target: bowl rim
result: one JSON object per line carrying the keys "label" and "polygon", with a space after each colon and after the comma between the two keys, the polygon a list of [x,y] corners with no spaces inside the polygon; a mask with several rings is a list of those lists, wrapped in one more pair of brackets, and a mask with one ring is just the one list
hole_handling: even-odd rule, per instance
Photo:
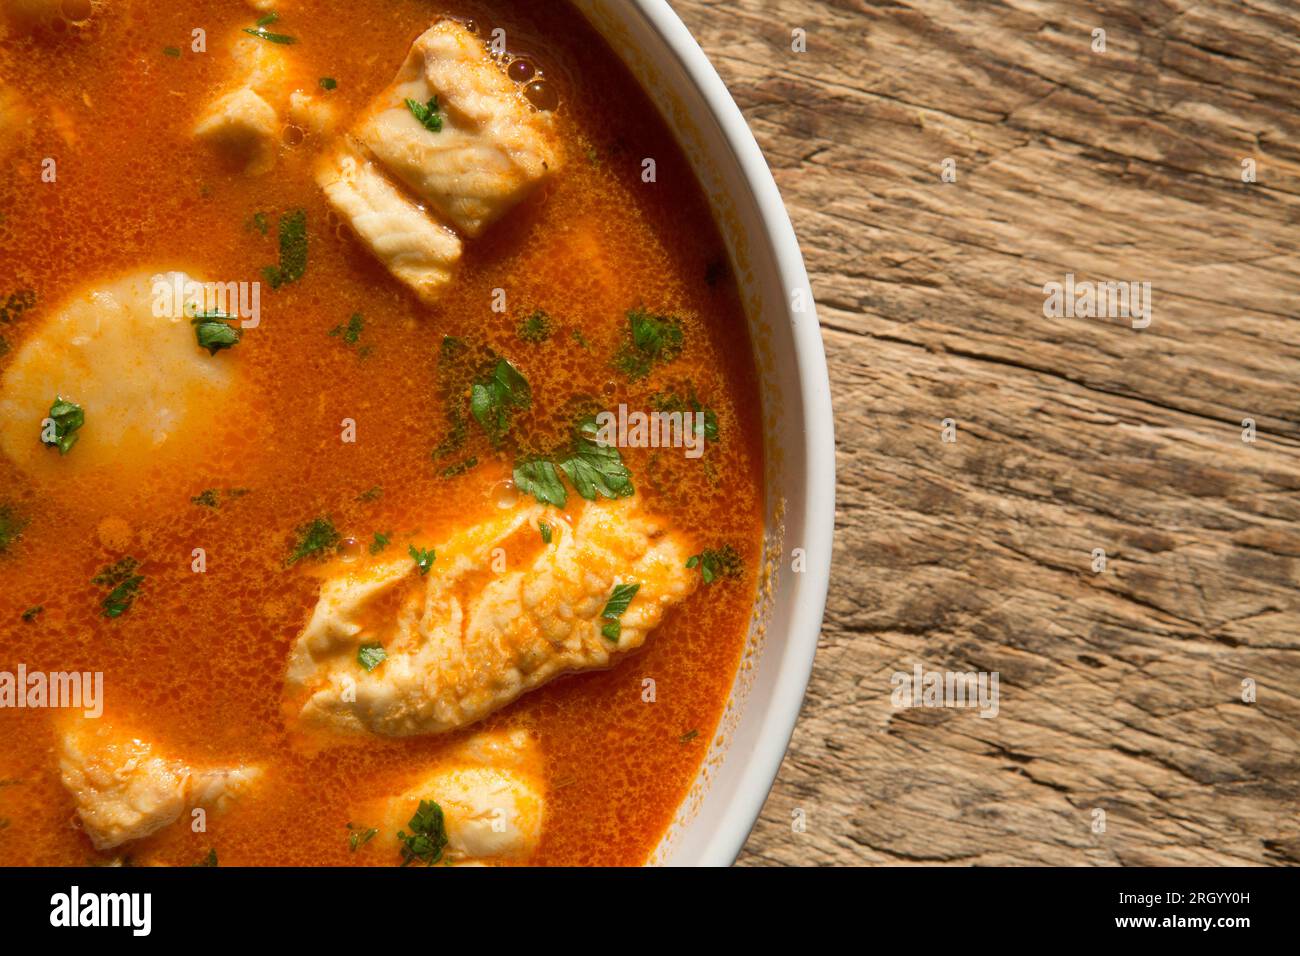
{"label": "bowl rim", "polygon": [[[798,501],[787,501],[787,516],[794,507],[802,509],[803,546],[809,558],[805,579],[797,591],[783,643],[776,681],[761,717],[757,743],[740,771],[731,804],[694,863],[709,866],[726,866],[735,862],[759,816],[784,760],[809,682],[820,635],[829,583],[835,512],[835,439],[828,370],[809,277],[793,226],[770,169],[746,120],[708,57],[667,0],[632,0],[633,4],[665,44],[703,98],[749,188],[763,226],[785,298],[784,313],[791,326],[803,413],[805,490]],[[807,294],[808,310],[796,315],[791,304],[796,289]],[[763,654],[770,653],[775,644],[769,640]]]}

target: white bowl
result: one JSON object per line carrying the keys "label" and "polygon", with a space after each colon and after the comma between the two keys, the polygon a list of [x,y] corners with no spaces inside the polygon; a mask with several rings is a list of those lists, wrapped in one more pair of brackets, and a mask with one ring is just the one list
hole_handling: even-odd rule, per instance
{"label": "white bowl", "polygon": [[[766,466],[768,560],[755,605],[748,645],[723,719],[698,778],[651,861],[675,865],[730,865],[737,857],[775,780],[799,713],[816,650],[828,587],[834,517],[835,461],[832,412],[824,353],[807,274],[793,229],[769,169],[743,117],[712,65],[666,0],[575,0],[577,6],[628,66],[657,105],[695,169],[725,237],[746,306],[762,389]],[[801,552],[807,565],[801,573],[792,569]]]}

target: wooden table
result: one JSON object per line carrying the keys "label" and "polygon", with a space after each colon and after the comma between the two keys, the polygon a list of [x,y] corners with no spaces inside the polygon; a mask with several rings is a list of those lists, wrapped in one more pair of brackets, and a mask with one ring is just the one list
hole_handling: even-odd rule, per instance
{"label": "wooden table", "polygon": [[[836,410],[839,480],[834,574],[815,675],[782,773],[741,859],[748,864],[1300,864],[1300,6],[1286,0],[896,0],[672,0],[738,99],[772,166],[804,248],[819,306]],[[999,672],[1000,712],[990,720],[968,708],[893,708],[891,676],[925,670]],[[1151,320],[1045,316],[1045,283],[1067,281],[1151,283]],[[792,52],[793,30],[806,30],[807,53]],[[955,423],[955,442],[943,442],[943,419]]]}

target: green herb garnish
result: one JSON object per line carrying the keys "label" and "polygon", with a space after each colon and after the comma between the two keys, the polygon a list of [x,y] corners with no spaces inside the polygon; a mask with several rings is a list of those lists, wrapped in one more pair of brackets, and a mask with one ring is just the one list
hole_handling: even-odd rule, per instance
{"label": "green herb garnish", "polygon": [[470,400],[470,411],[488,435],[494,446],[499,446],[510,426],[512,413],[515,408],[528,409],[531,403],[531,392],[529,384],[522,374],[507,360],[503,358],[498,360],[487,378],[473,383]]}
{"label": "green herb garnish", "polygon": [[0,305],[0,322],[16,322],[23,313],[34,308],[37,300],[34,290],[24,289],[13,292]]}
{"label": "green herb garnish", "polygon": [[39,605],[28,608],[21,615],[21,619],[26,623],[32,623],[45,609],[43,605]]}
{"label": "green herb garnish", "polygon": [[191,865],[194,867],[218,867],[218,857],[215,848],[210,848],[206,856],[196,863]]}
{"label": "green herb garnish", "polygon": [[532,495],[540,502],[563,508],[567,502],[567,492],[560,476],[566,477],[582,498],[595,501],[601,496],[612,499],[631,496],[635,493],[630,476],[617,447],[600,445],[596,438],[599,429],[593,417],[580,422],[571,451],[557,460],[541,457],[527,459],[516,464],[513,475],[516,485],[523,493]]}
{"label": "green herb garnish", "polygon": [[539,531],[544,544],[550,544],[552,541],[552,530],[549,524],[542,520],[539,524]]}
{"label": "green herb garnish", "polygon": [[300,208],[291,210],[280,217],[278,227],[278,235],[280,254],[280,265],[262,268],[262,275],[274,289],[299,280],[305,272],[308,256],[308,244],[306,211]]}
{"label": "green herb garnish", "polygon": [[552,333],[552,325],[550,317],[544,310],[537,309],[521,322],[518,329],[518,337],[523,341],[534,344],[539,344],[548,340]]}
{"label": "green herb garnish", "polygon": [[666,364],[679,357],[683,344],[683,333],[680,320],[672,316],[656,316],[643,309],[635,309],[627,313],[630,331],[630,336],[613,361],[613,365],[634,381],[646,377],[656,364]]}
{"label": "green herb garnish", "polygon": [[427,575],[436,559],[436,551],[432,549],[426,550],[417,548],[411,544],[408,549],[410,555],[415,562],[420,575],[423,576]]}
{"label": "green herb garnish", "polygon": [[380,553],[387,547],[391,540],[392,531],[386,534],[375,532],[373,540],[369,547],[369,554],[376,555]]}
{"label": "green herb garnish", "polygon": [[42,429],[42,442],[51,447],[57,447],[62,455],[66,455],[77,442],[79,438],[78,431],[85,423],[84,409],[79,405],[57,396],[49,411],[48,418],[53,425]]}
{"label": "green herb garnish", "polygon": [[[719,437],[718,416],[713,410],[702,405],[696,395],[693,385],[687,382],[687,397],[673,391],[657,393],[651,397],[650,401],[655,410],[664,413],[679,413],[692,416],[688,421],[695,432],[710,442],[716,442]],[[704,413],[702,427],[697,425],[693,416],[697,413]]]}
{"label": "green herb garnish", "polygon": [[738,552],[729,543],[718,549],[707,549],[699,554],[690,557],[686,563],[688,569],[699,568],[703,581],[706,585],[711,584],[720,577],[739,577],[743,568],[743,562]]}
{"label": "green herb garnish", "polygon": [[336,547],[342,538],[329,517],[318,517],[312,521],[297,527],[294,531],[298,538],[298,543],[286,563],[290,567],[307,557],[321,557],[326,552]]}
{"label": "green herb garnish", "polygon": [[328,333],[332,337],[341,337],[346,344],[352,345],[357,343],[364,329],[364,317],[359,313],[354,313],[350,318],[346,326],[342,325],[337,326]]}
{"label": "green herb garnish", "polygon": [[640,583],[616,585],[601,615],[606,622],[602,627],[601,634],[607,639],[617,644],[621,636],[621,617],[627,610],[632,600],[639,590]]}
{"label": "green herb garnish", "polygon": [[358,663],[368,672],[373,672],[387,657],[384,647],[378,643],[361,644],[358,651]]}
{"label": "green herb garnish", "polygon": [[411,113],[429,132],[438,133],[442,131],[443,125],[443,119],[439,112],[438,96],[434,96],[426,105],[409,98],[405,99],[405,104]]}
{"label": "green herb garnish", "polygon": [[0,504],[0,554],[4,553],[21,535],[28,523],[27,519],[20,517],[16,511],[10,506],[5,504]]}
{"label": "green herb garnish", "polygon": [[206,489],[197,496],[195,496],[190,499],[193,504],[214,509],[219,508],[218,490],[214,489]]}
{"label": "green herb garnish", "polygon": [[170,58],[179,58],[181,55],[181,51],[179,48],[170,46],[164,48],[162,52],[166,56]]}
{"label": "green herb garnish", "polygon": [[278,15],[273,14],[260,19],[254,28],[244,28],[242,32],[269,42],[282,45],[294,45],[297,41],[296,37],[267,31],[264,27],[278,20]]}
{"label": "green herb garnish", "polygon": [[380,831],[376,828],[364,828],[350,822],[346,825],[349,832],[349,846],[351,852],[355,852],[361,847],[370,842]]}
{"label": "green herb garnish", "polygon": [[379,500],[383,495],[383,489],[379,486],[374,486],[356,497],[355,500],[362,503],[370,503]]}
{"label": "green herb garnish", "polygon": [[195,329],[196,337],[199,347],[207,349],[211,355],[215,355],[218,351],[231,348],[240,342],[243,332],[238,326],[229,324],[236,321],[236,317],[215,311],[194,313],[191,322]]}
{"label": "green herb garnish", "polygon": [[319,84],[321,88],[328,91],[332,91],[336,89],[338,85],[337,80],[332,77],[320,77]]}
{"label": "green herb garnish", "polygon": [[102,602],[105,618],[116,618],[130,610],[144,580],[144,576],[136,573],[140,564],[135,558],[128,556],[109,566],[104,567],[92,580],[93,584],[111,589]]}
{"label": "green herb garnish", "polygon": [[412,831],[410,835],[399,830],[397,837],[401,845],[403,867],[419,862],[430,866],[440,861],[448,840],[442,808],[436,801],[421,800],[416,812],[407,825]]}

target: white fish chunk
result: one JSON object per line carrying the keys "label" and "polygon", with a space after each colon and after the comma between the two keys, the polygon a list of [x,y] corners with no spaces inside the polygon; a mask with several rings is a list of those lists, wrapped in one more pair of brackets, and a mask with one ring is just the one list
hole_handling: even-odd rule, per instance
{"label": "white fish chunk", "polygon": [[[238,382],[238,348],[214,358],[198,346],[190,315],[216,302],[214,287],[204,286],[183,273],[156,273],[145,271],[84,290],[50,316],[19,347],[0,380],[0,450],[29,472],[51,476],[110,469],[116,474],[197,455],[215,425],[230,415],[223,402]],[[83,407],[86,421],[67,457],[41,442],[41,427],[55,398],[60,396]]]}
{"label": "white fish chunk", "polygon": [[283,46],[243,34],[241,30],[229,43],[232,84],[206,106],[193,128],[194,135],[212,146],[251,175],[258,175],[273,169],[279,153],[282,123],[281,111],[290,107],[290,62]]}
{"label": "white fish chunk", "polygon": [[323,159],[316,168],[316,178],[333,207],[342,215],[363,242],[394,276],[410,288],[426,303],[433,303],[450,284],[462,255],[462,242],[453,232],[428,218],[422,210],[387,180],[374,164],[344,147]]}
{"label": "white fish chunk", "polygon": [[[690,595],[699,577],[684,567],[690,550],[682,536],[642,511],[634,498],[586,503],[572,527],[564,515],[537,505],[524,505],[460,532],[438,546],[433,568],[422,578],[411,559],[379,562],[357,569],[345,569],[323,581],[316,609],[292,650],[286,680],[289,712],[296,713],[304,729],[400,736],[440,733],[471,724],[561,674],[609,666],[616,658],[642,645],[670,607]],[[615,585],[635,583],[640,587],[623,616],[617,642],[603,635],[602,613]],[[362,644],[382,644],[387,658],[368,674],[357,662]],[[492,571],[493,550],[499,548],[515,554],[502,574]],[[543,545],[537,529],[543,517],[552,528],[552,543]]]}
{"label": "white fish chunk", "polygon": [[96,848],[102,850],[151,835],[177,820],[185,811],[200,806],[220,811],[249,788],[260,775],[259,767],[238,767],[195,769],[178,760],[160,755],[151,744],[87,719],[66,728],[61,737],[60,769],[63,784],[73,797],[82,827]]}
{"label": "white fish chunk", "polygon": [[[534,109],[518,87],[491,58],[482,41],[455,20],[441,20],[416,39],[394,83],[381,93],[354,127],[354,134],[384,167],[466,237],[476,238],[559,169],[559,147],[551,115]],[[442,123],[440,132],[429,131],[408,107],[406,100],[427,105],[436,96]]]}
{"label": "white fish chunk", "polygon": [[438,861],[456,864],[487,864],[525,861],[537,847],[542,831],[546,805],[543,762],[536,741],[524,730],[479,733],[441,759],[404,793],[385,801],[377,817],[381,836],[379,844],[398,856],[402,846],[397,833],[413,834],[412,820],[423,801],[436,803],[442,814],[447,842]]}
{"label": "white fish chunk", "polygon": [[249,174],[256,175],[267,172],[274,167],[278,153],[278,136],[280,125],[278,113],[260,94],[249,88],[241,88],[218,98],[210,105],[194,127],[194,135],[210,144],[230,160],[240,165]]}

